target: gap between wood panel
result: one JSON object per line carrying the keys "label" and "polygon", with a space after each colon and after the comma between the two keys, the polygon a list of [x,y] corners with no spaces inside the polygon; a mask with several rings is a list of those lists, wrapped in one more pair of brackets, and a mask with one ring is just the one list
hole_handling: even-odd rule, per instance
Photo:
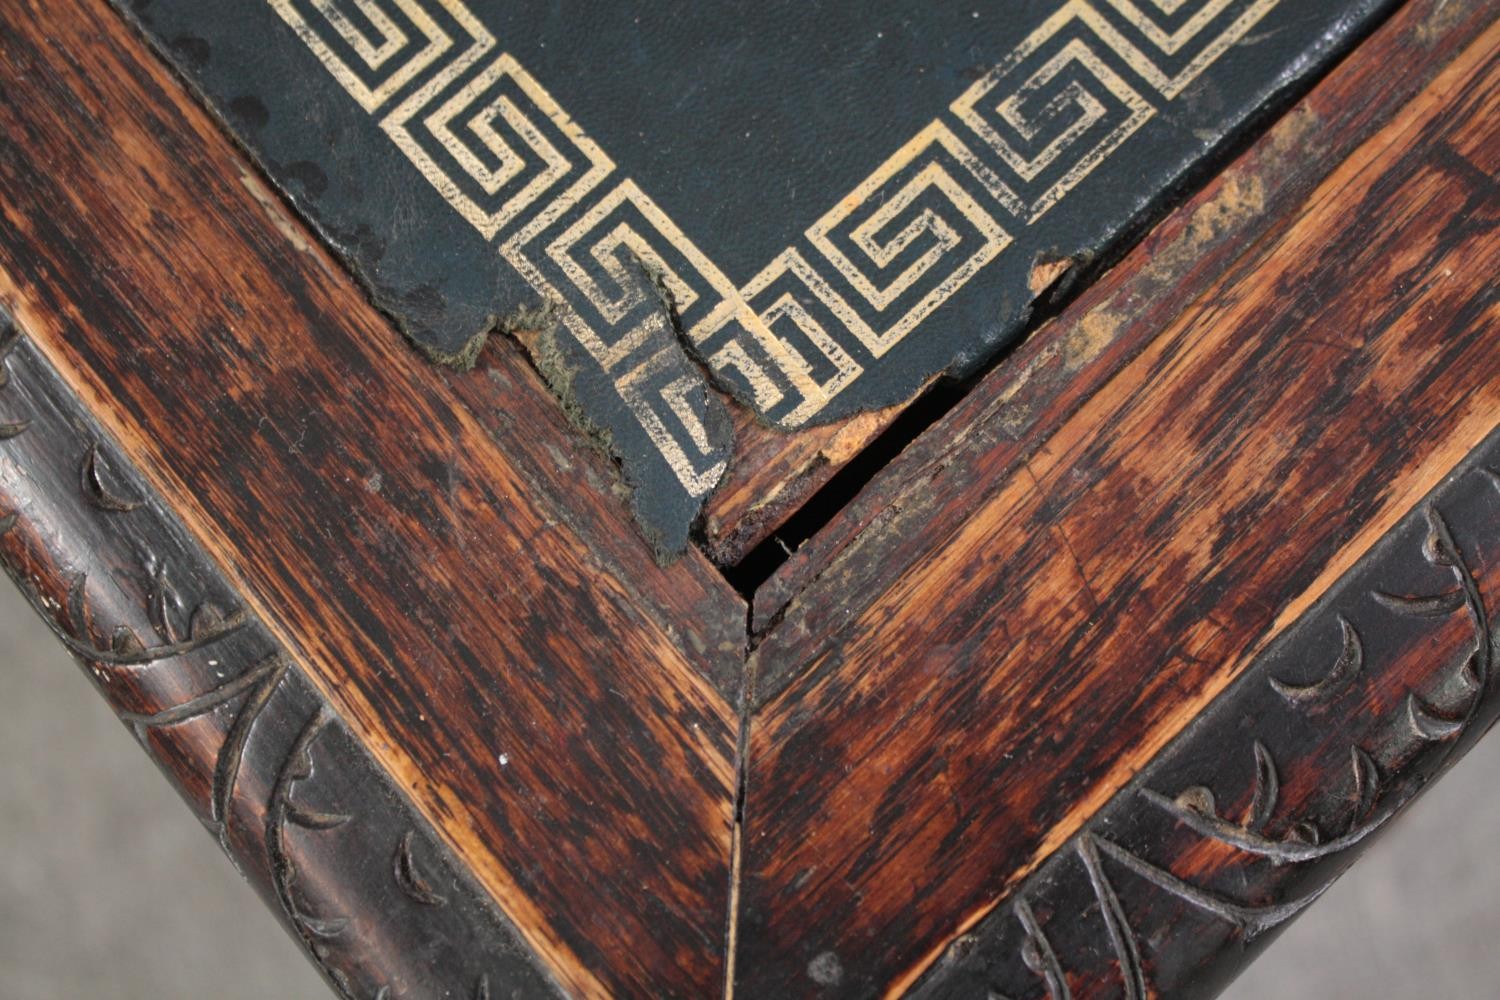
{"label": "gap between wood panel", "polygon": [[[1279,93],[1242,126],[1199,159],[1177,184],[1164,190],[1116,240],[1106,256],[1092,261],[1039,261],[1034,269],[1032,313],[1020,335],[962,378],[941,376],[920,393],[879,433],[822,486],[784,518],[779,526],[737,562],[718,565],[726,580],[752,607],[749,641],[752,649],[780,620],[779,609],[760,628],[754,627],[756,598],[761,587],[804,545],[837,518],[905,449],[961,404],[975,389],[1141,243],[1151,230],[1192,198],[1271,129],[1391,18],[1394,10],[1354,38],[1317,73],[1305,76]],[[709,552],[700,528],[694,536],[702,549]]]}
{"label": "gap between wood panel", "polygon": [[[886,585],[893,564],[904,565],[901,553],[878,552],[855,582],[885,604],[851,618],[848,602],[826,576],[819,593],[829,600],[772,635],[777,646],[762,649],[766,669],[816,660],[823,668],[816,677],[798,676],[800,688],[757,717],[767,724],[757,762],[757,783],[776,785],[781,796],[768,798],[758,784],[755,803],[758,826],[752,848],[765,838],[796,854],[762,862],[759,876],[754,855],[748,861],[746,921],[755,910],[755,892],[768,901],[762,911],[763,934],[780,924],[828,934],[811,942],[797,956],[801,963],[824,948],[834,948],[834,934],[847,933],[846,941],[898,940],[909,936],[889,930],[897,922],[910,923],[913,906],[945,894],[932,884],[890,894],[891,924],[871,931],[877,922],[860,912],[860,922],[842,926],[826,917],[870,907],[870,897],[859,890],[875,883],[868,858],[876,857],[903,881],[912,872],[924,878],[938,866],[928,863],[947,847],[908,847],[916,839],[890,834],[888,851],[864,845],[863,834],[880,788],[904,788],[902,815],[914,815],[918,788],[936,789],[927,793],[933,814],[946,816],[945,783],[933,776],[956,774],[973,794],[957,805],[967,843],[984,845],[987,837],[994,849],[964,847],[965,856],[984,859],[975,864],[1008,864],[1027,852],[1001,843],[1012,828],[1056,831],[1035,850],[1039,860],[1056,847],[1075,817],[1092,815],[1091,804],[1073,786],[1062,794],[1074,801],[1059,810],[1068,823],[1052,825],[1036,819],[1041,812],[1025,800],[998,794],[1002,776],[1018,789],[1023,780],[1009,762],[1010,747],[1026,735],[1037,756],[1031,788],[1068,787],[1069,760],[1083,758],[1074,747],[1086,738],[1078,725],[1079,712],[1098,720],[1093,732],[1106,734],[1127,711],[1133,727],[1145,698],[1140,684],[1154,684],[1166,695],[1161,700],[1164,736],[1196,716],[1190,706],[1178,706],[1188,684],[1177,681],[1204,668],[1201,665],[1226,664],[1264,629],[1257,623],[1282,607],[1289,616],[1326,585],[1315,573],[1355,557],[1389,523],[1385,512],[1408,508],[1459,456],[1418,430],[1417,421],[1402,424],[1432,455],[1399,477],[1386,476],[1380,462],[1415,463],[1415,453],[1372,428],[1367,436],[1342,427],[1360,420],[1336,405],[1330,414],[1327,404],[1345,398],[1332,390],[1365,384],[1364,368],[1352,361],[1338,382],[1320,383],[1321,366],[1308,366],[1294,341],[1316,331],[1323,336],[1306,340],[1313,359],[1356,345],[1407,315],[1413,346],[1419,335],[1446,346],[1440,316],[1413,299],[1408,312],[1391,312],[1389,320],[1361,311],[1367,297],[1350,288],[1349,275],[1364,275],[1359,285],[1379,290],[1388,283],[1383,263],[1398,273],[1411,266],[1398,243],[1375,242],[1360,217],[1405,229],[1414,249],[1429,241],[1393,219],[1406,213],[1434,228],[1442,225],[1437,209],[1410,193],[1395,203],[1391,194],[1395,182],[1376,186],[1371,172],[1401,151],[1377,135],[1360,148],[1382,153],[1375,167],[1359,156],[1340,155],[1341,164],[1310,198],[1296,199],[1314,207],[1274,243],[1260,241],[1251,259],[1214,280],[1227,294],[1200,297],[1200,307],[1156,335],[1149,352],[1136,356],[1108,392],[1094,394],[1086,410],[1074,411],[1068,427],[1050,440],[1040,461],[1015,474],[1015,489],[985,496],[986,511],[975,511],[962,537],[946,537],[938,525],[919,570],[902,571],[902,581]],[[1492,422],[1482,398],[1465,391],[1463,382],[1446,382],[1447,389],[1433,392],[1434,382],[1415,376],[1402,379],[1398,356],[1371,342],[1368,354],[1392,375],[1368,377],[1376,392],[1365,399],[1375,415],[1391,416],[1385,398],[1400,401],[1465,450]],[[1097,567],[1111,567],[1109,581],[1122,598],[1098,618],[1082,599],[1068,612],[1080,639],[1070,652],[1057,644],[1059,628],[1050,616],[1055,595],[1073,592],[1077,575],[1071,569],[1078,561],[1062,551],[1049,552],[1035,525],[1062,524],[1063,504],[1073,505],[1068,547]],[[1381,129],[1410,141],[1412,117],[1425,105],[1437,119],[1462,121],[1475,113],[1471,101],[1449,103],[1456,88],[1453,62],[1431,96]],[[1264,552],[1247,511],[1263,508],[1266,498],[1282,497],[1289,523],[1304,526],[1321,551],[1281,534]],[[1101,709],[1077,677],[1084,669],[1109,677],[1116,666],[1138,660],[1150,666],[1141,680],[1101,681],[1096,691],[1115,683],[1119,710]],[[812,908],[782,888],[795,884],[797,872],[817,866],[829,899],[818,919],[800,921],[787,915],[798,907]],[[996,640],[996,655],[1009,655],[1026,639],[1030,650],[1015,657],[1015,675],[1029,687],[992,683],[988,672],[961,669]],[[1442,180],[1444,170],[1456,169],[1438,150],[1431,154],[1436,164],[1421,180],[1424,189],[1441,195],[1446,212],[1472,219],[1472,210],[1453,207],[1466,187]],[[1337,122],[1324,120],[1335,150],[1347,148],[1380,114],[1364,117],[1359,107],[1349,108]],[[975,436],[962,443],[971,453],[993,450],[994,463],[967,462],[962,456],[951,469],[995,468],[1009,460],[1010,442]],[[858,775],[864,784],[816,790],[804,779],[809,761]],[[1387,59],[1366,59],[1333,92],[1337,96],[1364,93]],[[1186,493],[1186,507],[1172,506],[1184,494],[1176,470],[1187,466],[1157,460],[1178,453],[1199,458],[1196,491]],[[1224,386],[1259,387],[1266,404],[1253,409],[1241,404],[1220,407]],[[1154,641],[1183,665],[1177,677],[1159,675],[1155,666],[1168,659],[1142,650],[1141,633],[1156,629]],[[1291,376],[1304,388],[1297,409],[1282,410],[1283,417],[1260,420],[1287,405],[1274,380]],[[1270,369],[1259,349],[1260,336],[1238,337],[1232,331],[1243,322],[1246,334],[1264,329],[1266,345],[1291,345]],[[1128,435],[1122,428],[1111,455],[1095,449],[1098,433],[1108,436],[1116,417],[1133,414]],[[906,523],[919,530],[937,517],[930,495],[906,511]],[[963,519],[975,494],[961,485],[949,491],[945,512]],[[1327,312],[1297,306],[1326,304],[1317,283],[1344,296],[1349,310],[1342,321],[1330,303]],[[1434,371],[1445,375],[1466,366],[1448,364],[1416,345],[1406,353],[1416,359],[1429,358]],[[1043,561],[1056,571],[1024,598],[1013,581],[1035,579]],[[1366,438],[1369,464],[1355,466],[1341,444]],[[1214,339],[1237,353],[1241,377],[1214,357]],[[1077,700],[1040,719],[1053,690],[1071,691]],[[1389,283],[1403,289],[1386,311],[1409,308],[1402,304],[1413,287],[1425,288],[1414,269],[1411,281]],[[1230,642],[1228,629],[1207,612],[1218,613],[1217,595],[1234,595],[1223,616],[1239,633]],[[1014,552],[1013,573],[965,554],[991,552],[999,560]],[[1180,539],[1192,561],[1172,559],[1159,542]],[[930,649],[946,650],[933,664],[913,664],[908,655]],[[1053,496],[1029,494],[1031,475],[1055,486]],[[1462,331],[1466,319],[1456,300],[1442,313]],[[789,806],[811,818],[801,829],[783,819]],[[1213,334],[1208,345],[1190,331],[1195,312],[1205,321],[1201,333]],[[929,844],[956,844],[939,834],[946,828],[934,820]],[[1317,452],[1294,431],[1304,426],[1322,442]],[[1110,512],[1131,510],[1135,524],[1127,530]],[[1441,418],[1450,405],[1466,426],[1451,427]],[[843,838],[832,816],[844,811],[851,835]],[[974,745],[987,732],[993,752],[979,756]],[[826,851],[802,846],[814,834],[832,846]],[[1200,708],[1216,692],[1204,686],[1193,696]],[[1179,350],[1197,357],[1191,368],[1173,361]],[[1243,485],[1219,462],[1231,460],[1243,472]],[[857,887],[839,879],[852,871],[868,876]],[[1102,623],[1111,630],[1111,647],[1096,640]],[[1386,200],[1362,200],[1365,188],[1378,188]],[[1368,517],[1374,496],[1384,496],[1379,517]],[[1149,410],[1135,401],[1136,392],[1156,397]],[[1178,392],[1158,383],[1163,371],[1177,381]],[[1101,796],[1118,786],[1112,774],[1100,783]],[[1324,232],[1319,218],[1350,221]],[[1240,584],[1264,587],[1265,597],[1253,597]],[[965,616],[986,614],[989,632]],[[1118,624],[1134,617],[1144,626],[1137,632]],[[1247,282],[1262,258],[1274,264]],[[1015,515],[1018,503],[1033,503],[1033,514]],[[1282,281],[1306,267],[1307,282]],[[743,965],[756,969],[747,938]],[[1322,486],[1318,469],[1341,477]],[[784,982],[802,974],[789,960]],[[1348,205],[1366,204],[1370,212],[1348,214]],[[1428,65],[1411,66],[1413,78],[1427,75]],[[966,871],[953,884],[978,884]],[[1230,289],[1259,285],[1238,299]],[[1431,265],[1432,274],[1451,275],[1440,262]],[[1290,493],[1288,473],[1305,484]],[[1150,759],[1149,744],[1138,744],[1140,759]],[[786,881],[766,887],[764,872]],[[1264,623],[1267,629],[1281,628],[1285,617]],[[890,726],[878,726],[871,716],[883,714]],[[1268,427],[1289,429],[1278,441]],[[1145,453],[1128,441],[1152,443]],[[1293,248],[1293,256],[1277,255],[1282,245]],[[1467,376],[1484,385],[1482,370]],[[1213,502],[1194,507],[1194,495]],[[951,472],[972,486],[977,479]],[[1131,616],[1126,601],[1143,613]],[[1014,742],[999,727],[1010,726]],[[1345,183],[1359,177],[1364,187]]]}

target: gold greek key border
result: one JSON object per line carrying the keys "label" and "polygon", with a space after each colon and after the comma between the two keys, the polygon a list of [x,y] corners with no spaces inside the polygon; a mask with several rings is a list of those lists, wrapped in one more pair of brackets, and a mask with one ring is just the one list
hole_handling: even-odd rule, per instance
{"label": "gold greek key border", "polygon": [[[1012,244],[1012,229],[1032,226],[1267,14],[1281,0],[1067,0],[1008,55],[876,169],[742,288],[734,285],[632,179],[618,176],[613,162],[459,0],[266,0],[442,196],[545,298],[563,304],[563,324],[606,373],[689,495],[706,496],[725,472],[683,380],[665,381],[661,354],[640,357],[662,320],[622,275],[632,257],[661,273],[690,337],[715,370],[745,383],[757,409],[791,429],[808,421],[862,374],[859,350],[878,360]],[[392,108],[395,96],[426,74],[429,79]],[[1131,78],[1150,84],[1150,96],[1132,87]]]}

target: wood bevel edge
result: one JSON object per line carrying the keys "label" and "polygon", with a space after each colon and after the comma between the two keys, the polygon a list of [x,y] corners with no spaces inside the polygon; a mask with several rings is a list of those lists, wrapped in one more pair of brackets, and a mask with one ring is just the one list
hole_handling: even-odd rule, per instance
{"label": "wood bevel edge", "polygon": [[[478,885],[435,829],[370,753],[154,490],[34,343],[23,336],[0,306],[0,411],[8,420],[1,444],[0,504],[0,561],[30,603],[86,673],[335,990],[348,999],[442,989],[477,1000],[502,987],[561,995],[557,976],[493,897]],[[424,954],[446,960],[420,969],[410,963]],[[410,947],[386,948],[392,936],[405,938]],[[137,577],[121,583],[133,563]]]}
{"label": "wood bevel edge", "polygon": [[[1322,591],[1305,595],[1276,638],[1259,644],[1230,682],[1216,685],[1205,708],[1195,701],[1150,740],[1155,746],[1145,765],[1081,806],[1009,880],[1003,895],[959,920],[944,942],[887,989],[885,996],[966,997],[982,983],[992,996],[1070,998],[1117,987],[1126,995],[1212,996],[1286,923],[1313,902],[1385,825],[1500,718],[1496,676],[1500,662],[1500,428],[1482,440],[1394,525],[1331,563]],[[1088,934],[1098,941],[1086,969],[1066,969],[1056,940],[1077,942]],[[1219,787],[1241,770],[1254,773],[1231,792],[1206,787],[1202,775]],[[1039,911],[1074,923],[1065,931],[1043,926]],[[1302,809],[1296,817],[1278,816],[1277,797]],[[1150,983],[1153,964],[1181,979]],[[1109,871],[1135,877],[1131,883],[1108,878]],[[1148,897],[1165,892],[1166,910]]]}

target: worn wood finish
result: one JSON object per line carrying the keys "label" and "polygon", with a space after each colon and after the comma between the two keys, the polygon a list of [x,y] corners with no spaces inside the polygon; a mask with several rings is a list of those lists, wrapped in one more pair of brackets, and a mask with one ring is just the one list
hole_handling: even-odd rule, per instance
{"label": "worn wood finish", "polygon": [[702,547],[711,559],[724,566],[738,563],[884,430],[905,407],[897,406],[790,433],[767,428],[743,408],[735,408],[735,443],[726,479],[705,504]]}
{"label": "worn wood finish", "polygon": [[660,567],[628,516],[628,497],[606,455],[596,448],[581,445],[577,433],[515,341],[497,337],[478,358],[474,370],[462,373],[442,369],[438,373],[526,480],[557,497],[559,507],[577,538],[589,540],[586,557],[630,589],[632,599],[666,630],[727,703],[739,704],[744,674],[743,665],[747,644],[747,604],[696,548],[671,567]]}
{"label": "worn wood finish", "polygon": [[47,363],[0,312],[0,562],[245,875],[344,997],[440,995],[478,999],[487,987],[556,996],[556,983],[491,900],[312,687],[301,668],[253,614]]}
{"label": "worn wood finish", "polygon": [[[767,632],[794,597],[830,565],[851,540],[893,515],[896,499],[936,473],[954,489],[978,487],[989,470],[946,460],[951,451],[978,435],[1005,444],[1017,455],[1051,433],[1165,326],[1211,287],[1254,241],[1287,224],[1317,185],[1375,131],[1391,120],[1492,17],[1485,3],[1417,0],[1404,8],[1242,154],[1146,236],[1122,262],[1081,294],[1065,313],[1024,343],[992,375],[823,529],[788,558],[754,595],[754,632]],[[762,682],[763,699],[774,688]]]}
{"label": "worn wood finish", "polygon": [[1492,725],[1500,708],[1494,695],[1500,582],[1500,436],[1497,432],[1273,645],[1194,724],[996,910],[954,943],[912,994],[917,997],[1211,996],[1286,923],[1308,907],[1401,808]]}
{"label": "worn wood finish", "polygon": [[[766,427],[744,410],[736,410],[734,448],[726,477],[706,504],[701,545],[718,565],[736,565],[771,536],[863,449],[872,444],[921,393],[907,403],[787,434]],[[1108,263],[1108,259],[1037,261],[1031,272],[1029,310],[1049,311],[1057,301],[1092,282]],[[1253,219],[1223,219],[1213,223],[1218,232],[1199,233],[1193,241],[1202,246],[1184,247],[1175,261],[1163,260],[1156,266],[1154,278],[1158,291],[1175,290],[1175,281],[1194,264],[1211,263],[1214,247],[1231,228],[1251,228],[1258,222],[1277,218],[1273,204],[1260,211],[1248,210]],[[1312,154],[1310,165],[1284,155],[1262,168],[1262,180],[1296,190],[1304,179],[1324,174],[1312,164],[1327,164],[1334,137],[1298,135],[1301,155]],[[1372,74],[1373,92],[1346,108],[1326,99],[1313,112],[1328,112],[1352,126],[1371,117],[1369,110],[1358,106],[1373,96],[1373,107],[1395,106],[1397,96],[1415,94],[1415,88],[1404,75]],[[827,562],[827,552],[840,543],[819,535],[810,551],[793,553],[793,567],[784,574],[795,578]],[[1409,38],[1407,44],[1420,50],[1447,37],[1440,22],[1451,15],[1439,4],[1436,23],[1425,39]],[[1155,303],[1137,303],[1129,318],[1138,321],[1146,311],[1165,317],[1173,314]],[[1033,354],[1038,343],[1051,342],[1046,336],[1034,336],[1016,347],[1017,352]],[[1076,361],[1052,377],[1054,391],[1078,370]],[[1153,237],[1156,244],[1170,239],[1170,224],[1159,228]],[[1148,212],[1131,232],[1143,232],[1154,219]],[[1129,233],[1110,253],[1121,254],[1133,238]],[[1472,4],[1459,4],[1458,17],[1472,13]],[[767,622],[773,613],[757,607],[757,616]],[[1210,261],[1197,261],[1192,254],[1200,252]],[[860,523],[856,518],[842,517],[841,523]],[[824,534],[841,537],[838,530]]]}
{"label": "worn wood finish", "polygon": [[[419,360],[102,0],[20,0],[0,13],[0,297],[28,335],[11,346],[0,417],[0,557],[338,990],[351,997],[567,995],[868,995],[1064,997],[1209,993],[1338,873],[1382,823],[1491,723],[1500,527],[1500,327],[1496,313],[1497,30],[1485,0],[1413,0],[1263,139],[921,438],[757,593],[754,617],[700,553],[664,569],[639,539],[607,458],[583,445],[515,342],[494,338],[472,373],[441,372]],[[731,563],[875,435],[894,411],[790,440],[741,426],[741,470],[711,508],[706,547]]]}
{"label": "worn wood finish", "polygon": [[[0,103],[0,294],[50,362],[218,564],[339,715],[510,918],[549,971],[571,992],[705,995],[720,984],[734,794],[736,715],[711,681],[740,660],[698,636],[723,634],[715,615],[743,622],[743,608],[701,576],[701,564],[661,571],[643,546],[595,555],[575,512],[595,501],[565,481],[533,481],[453,391],[420,360],[246,175],[230,145],[111,10],[88,0],[8,4],[0,14],[0,89],[27,97]],[[699,592],[700,621],[661,621],[641,590]],[[539,421],[525,430],[536,449],[573,447]],[[491,404],[523,421],[526,396],[496,397]]]}
{"label": "worn wood finish", "polygon": [[849,545],[798,600],[753,657],[764,707],[751,726],[736,977],[747,996],[806,988],[836,962],[843,971],[827,992],[857,996],[910,984],[954,935],[991,910],[1008,889],[1062,844],[1500,422],[1500,358],[1494,286],[1483,278],[1500,268],[1495,226],[1500,28],[1493,27],[1309,195],[1285,227],[1257,243],[1052,430],[1017,446],[977,429],[948,446],[939,464],[890,501],[888,516]]}

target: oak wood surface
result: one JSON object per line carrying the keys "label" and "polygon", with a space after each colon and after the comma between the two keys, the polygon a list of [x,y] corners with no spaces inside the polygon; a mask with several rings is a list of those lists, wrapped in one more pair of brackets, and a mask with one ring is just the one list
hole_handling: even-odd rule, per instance
{"label": "oak wood surface", "polygon": [[29,341],[0,315],[0,562],[209,830],[342,996],[481,995],[488,985],[499,995],[557,995],[557,984],[490,899],[314,690],[307,678],[254,615]]}
{"label": "oak wood surface", "polygon": [[[58,629],[89,639],[82,656],[170,775],[345,995],[715,995],[737,995],[1108,996],[1210,989],[1234,969],[1264,914],[1304,900],[1353,857],[1341,840],[1399,807],[1491,722],[1490,680],[1500,359],[1495,298],[1497,30],[1484,0],[1413,0],[1260,142],[920,439],[756,594],[755,617],[701,553],[664,569],[639,540],[606,458],[584,446],[513,341],[493,338],[474,373],[445,373],[422,362],[240,158],[220,130],[102,0],[20,0],[0,12],[0,96],[0,158],[0,303],[21,321],[10,402],[49,402],[50,432],[16,432],[0,388],[0,555]],[[786,440],[741,427],[743,470],[710,510],[708,548],[731,562],[884,427],[891,412]],[[237,655],[238,674],[177,648],[202,594],[243,614],[275,661]],[[1267,678],[1319,683],[1307,659],[1330,662],[1346,720],[1286,697]],[[1402,630],[1341,602],[1374,582],[1415,598]],[[114,624],[173,653],[151,674],[117,669],[134,648]],[[1354,672],[1344,614],[1364,640]],[[1274,852],[1315,854],[1284,869]]]}
{"label": "oak wood surface", "polygon": [[[567,477],[529,478],[515,436],[502,448],[494,411],[525,425],[526,448],[571,448],[550,417],[528,422],[529,395],[478,375],[463,395],[490,403],[482,418],[411,352],[351,284],[254,183],[230,144],[111,10],[91,0],[10,3],[0,13],[0,89],[27,97],[0,103],[0,294],[37,345],[293,655],[339,715],[505,910],[552,972],[570,991],[702,995],[720,983],[734,790],[736,714],[709,679],[731,676],[740,656],[716,640],[744,611],[698,559],[663,571],[623,525],[618,544],[579,533],[613,514],[578,514],[597,500]],[[665,623],[654,612],[679,598],[642,599],[642,591],[689,594],[697,615]]]}
{"label": "oak wood surface", "polygon": [[755,420],[743,407],[735,407],[735,443],[727,476],[705,505],[702,548],[715,562],[725,566],[738,563],[884,430],[906,407],[899,405],[788,434],[769,428]]}
{"label": "oak wood surface", "polygon": [[[941,407],[966,392],[973,375],[955,383],[939,372],[902,403],[827,424],[784,433],[766,426],[741,407],[734,408],[735,439],[726,477],[706,503],[701,542],[704,551],[719,565],[733,566],[758,555],[757,546],[788,545],[781,536],[793,515],[809,503],[828,503],[819,493],[865,449],[876,443],[903,415],[925,421],[919,411]],[[1075,258],[1049,259],[1040,255],[1032,263],[1027,313],[1046,314],[1070,294],[1087,286],[1174,202],[1169,197],[1146,209],[1108,245]],[[1192,175],[1178,179],[1185,191],[1201,186],[1201,174],[1247,136],[1256,134],[1264,124],[1253,124],[1222,139],[1220,150],[1203,149],[1204,161]],[[1262,118],[1272,114],[1285,93],[1259,111]],[[800,531],[792,530],[792,545],[800,541]],[[936,386],[931,403],[923,397]],[[1208,95],[1209,104],[1222,99]]]}
{"label": "oak wood surface", "polygon": [[1305,910],[1409,802],[1492,726],[1500,707],[1495,684],[1500,537],[1500,433],[1495,433],[1321,599],[1064,847],[971,931],[957,938],[912,993],[916,997],[1212,996],[1292,919]]}
{"label": "oak wood surface", "polygon": [[1048,432],[1017,442],[935,427],[943,458],[890,500],[888,516],[858,537],[801,596],[753,656],[759,704],[749,740],[737,979],[748,996],[806,987],[821,955],[860,957],[828,992],[854,996],[908,986],[944,946],[1062,843],[1500,421],[1500,365],[1493,284],[1479,276],[1496,273],[1496,49],[1500,33],[1492,26],[1410,104],[1319,185],[1277,231],[1267,234]]}
{"label": "oak wood surface", "polygon": [[[796,595],[820,574],[854,537],[891,515],[895,497],[937,469],[956,445],[977,434],[1010,441],[1018,452],[1039,436],[1049,434],[1148,340],[1207,289],[1254,241],[1283,224],[1327,174],[1408,102],[1491,17],[1484,3],[1423,0],[1411,3],[1275,123],[1261,138],[1152,230],[1122,262],[1081,293],[1064,314],[1021,345],[988,379],[983,390],[972,394],[780,566],[754,595],[754,632],[766,632]],[[979,482],[985,470],[951,462],[942,472],[951,481]],[[1387,72],[1390,65],[1402,65],[1402,73]]]}

